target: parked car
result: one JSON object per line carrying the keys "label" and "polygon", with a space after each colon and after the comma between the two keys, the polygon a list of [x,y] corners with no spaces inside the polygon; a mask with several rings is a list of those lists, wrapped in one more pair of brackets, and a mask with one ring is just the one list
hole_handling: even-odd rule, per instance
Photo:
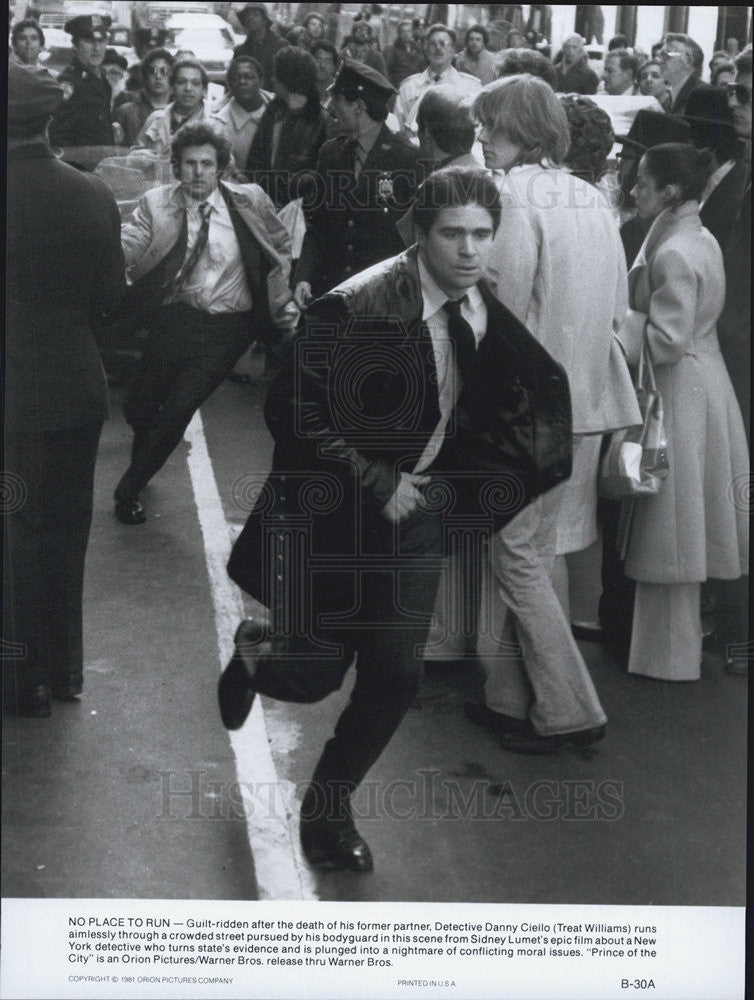
{"label": "parked car", "polygon": [[167,47],[173,53],[182,50],[191,51],[207,70],[210,80],[214,83],[223,83],[228,66],[233,56],[233,50],[238,41],[227,22],[217,15],[182,13],[172,16],[165,25],[169,32]]}

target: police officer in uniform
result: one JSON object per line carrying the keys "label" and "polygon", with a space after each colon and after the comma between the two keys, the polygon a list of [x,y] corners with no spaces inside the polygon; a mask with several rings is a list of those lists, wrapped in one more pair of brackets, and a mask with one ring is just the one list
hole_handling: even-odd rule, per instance
{"label": "police officer in uniform", "polygon": [[64,147],[79,146],[115,146],[115,141],[111,119],[111,89],[101,69],[106,50],[111,19],[108,15],[89,14],[78,16],[66,22],[65,31],[71,35],[75,54],[71,63],[59,76],[58,82],[64,89],[64,99],[56,111],[50,126],[49,135],[51,144]]}
{"label": "police officer in uniform", "polygon": [[329,90],[330,106],[347,132],[326,142],[319,152],[314,187],[303,197],[307,229],[296,274],[295,299],[300,307],[357,273],[400,252],[403,246],[395,225],[412,202],[421,179],[420,152],[406,139],[390,131],[385,123],[389,103],[396,91],[386,78],[366,64],[349,60],[343,64]]}

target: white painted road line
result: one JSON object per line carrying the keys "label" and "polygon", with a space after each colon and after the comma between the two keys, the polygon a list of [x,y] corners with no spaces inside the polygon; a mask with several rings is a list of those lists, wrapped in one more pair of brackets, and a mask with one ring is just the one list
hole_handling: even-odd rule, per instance
{"label": "white painted road line", "polygon": [[[317,900],[314,876],[302,858],[297,833],[297,821],[292,783],[279,781],[272,758],[260,698],[256,700],[249,718],[241,730],[229,734],[236,760],[236,772],[246,812],[247,829],[253,857],[260,899]],[[201,416],[197,410],[184,435],[189,446],[188,465],[201,531],[214,610],[220,668],[224,667],[232,654],[235,629],[245,612],[241,592],[227,577],[226,566],[232,544],[205,438]]]}

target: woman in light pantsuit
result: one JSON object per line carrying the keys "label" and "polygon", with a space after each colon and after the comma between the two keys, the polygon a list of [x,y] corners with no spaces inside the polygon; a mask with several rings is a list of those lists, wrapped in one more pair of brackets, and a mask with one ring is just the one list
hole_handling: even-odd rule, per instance
{"label": "woman in light pantsuit", "polygon": [[631,363],[638,359],[642,338],[646,336],[664,406],[670,471],[658,495],[635,500],[625,573],[637,581],[629,672],[665,680],[697,680],[700,676],[702,649],[700,586],[706,578],[736,579],[747,572],[748,515],[745,500],[750,469],[742,416],[718,344],[716,325],[726,296],[722,254],[714,237],[701,225],[698,200],[710,171],[708,155],[683,144],[666,144],[649,149],[641,160],[634,196],[640,217],[654,221],[629,275],[630,310],[618,334]]}
{"label": "woman in light pantsuit", "polygon": [[[626,265],[618,228],[609,205],[597,188],[561,166],[571,143],[565,110],[545,81],[523,74],[489,83],[476,99],[474,110],[483,127],[480,137],[487,167],[498,171],[503,211],[490,259],[490,282],[498,298],[513,311],[567,373],[571,392],[574,467],[571,478],[522,511],[489,543],[489,587],[480,615],[476,652],[486,671],[485,705],[466,708],[469,717],[497,733],[504,748],[519,753],[547,753],[569,744],[586,745],[604,736],[606,717],[552,580],[559,554],[586,546],[596,538],[597,472],[601,435],[641,421],[628,367],[615,335],[628,306]],[[510,657],[510,617],[522,652],[520,657]]]}

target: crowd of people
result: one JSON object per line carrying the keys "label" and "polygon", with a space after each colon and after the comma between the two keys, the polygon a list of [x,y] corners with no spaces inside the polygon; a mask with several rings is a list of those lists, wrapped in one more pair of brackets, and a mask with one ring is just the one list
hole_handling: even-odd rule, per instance
{"label": "crowd of people", "polygon": [[[403,20],[389,45],[374,11],[363,9],[340,51],[327,36],[328,21],[312,12],[284,38],[262,3],[246,3],[238,16],[247,36],[228,67],[225,94],[211,104],[208,71],[191,52],[171,53],[159,28],[139,33],[137,67],[108,48],[108,17],[82,14],[66,23],[75,55],[57,80],[37,65],[45,34],[33,19],[12,26],[9,76],[7,407],[6,469],[22,483],[26,500],[5,518],[5,640],[25,651],[6,680],[6,703],[35,718],[83,691],[81,600],[95,461],[108,392],[96,345],[106,330],[147,332],[138,367],[122,398],[133,436],[130,459],[114,490],[114,516],[133,527],[149,519],[140,494],[176,447],[193,415],[255,342],[265,351],[266,421],[275,444],[272,472],[229,561],[231,579],[270,611],[270,619],[242,621],[218,691],[223,724],[243,726],[256,694],[310,703],[338,688],[355,659],[356,683],[303,799],[300,838],[311,863],[366,872],[373,860],[351,817],[350,798],[391,738],[417,692],[423,660],[477,660],[487,674],[483,701],[467,703],[466,714],[513,753],[540,754],[595,744],[606,735],[607,718],[576,638],[598,640],[613,648],[630,673],[664,681],[699,680],[706,637],[731,672],[746,671],[747,594],[752,54],[715,53],[704,82],[702,49],[689,35],[668,33],[646,57],[620,36],[609,46],[601,84],[577,35],[551,60],[545,45],[516,44],[492,54],[487,27],[471,25],[462,40],[446,25]],[[649,356],[663,401],[669,472],[658,493],[619,502],[598,497],[600,463],[612,434],[643,423],[635,369]],[[600,621],[572,623],[566,558],[602,537]],[[626,131],[616,135],[610,100],[638,99]],[[131,177],[142,183],[122,221],[112,191]]]}

